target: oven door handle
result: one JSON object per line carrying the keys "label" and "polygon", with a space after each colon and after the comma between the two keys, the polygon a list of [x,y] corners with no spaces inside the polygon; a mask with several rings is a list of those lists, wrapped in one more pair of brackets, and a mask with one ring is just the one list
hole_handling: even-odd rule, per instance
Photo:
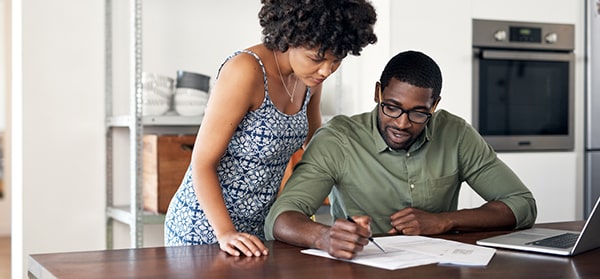
{"label": "oven door handle", "polygon": [[513,51],[491,50],[482,50],[480,55],[481,59],[492,59],[525,60],[553,61],[559,61],[574,62],[574,55],[572,52],[566,53],[544,52],[520,51]]}

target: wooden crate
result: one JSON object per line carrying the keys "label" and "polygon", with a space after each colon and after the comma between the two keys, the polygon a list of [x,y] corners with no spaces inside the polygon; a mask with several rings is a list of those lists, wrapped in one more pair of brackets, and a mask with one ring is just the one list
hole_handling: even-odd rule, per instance
{"label": "wooden crate", "polygon": [[144,209],[156,213],[166,213],[169,204],[174,194],[177,190],[189,165],[191,158],[191,153],[196,135],[150,135],[143,135],[143,191]]}

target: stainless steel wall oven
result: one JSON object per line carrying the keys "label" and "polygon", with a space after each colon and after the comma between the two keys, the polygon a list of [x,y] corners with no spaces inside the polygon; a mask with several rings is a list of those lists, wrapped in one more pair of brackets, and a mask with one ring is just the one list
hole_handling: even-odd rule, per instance
{"label": "stainless steel wall oven", "polygon": [[572,150],[574,145],[574,26],[569,24],[559,24],[500,21],[473,19],[473,125],[490,145],[497,151],[530,151],[553,150]]}

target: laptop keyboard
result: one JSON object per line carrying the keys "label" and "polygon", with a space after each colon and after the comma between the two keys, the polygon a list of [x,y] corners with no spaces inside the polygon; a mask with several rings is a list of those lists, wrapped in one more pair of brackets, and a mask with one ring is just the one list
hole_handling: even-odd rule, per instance
{"label": "laptop keyboard", "polygon": [[539,240],[528,243],[529,244],[548,247],[563,248],[568,248],[573,247],[579,236],[579,234],[575,233],[565,233],[560,235],[559,235]]}

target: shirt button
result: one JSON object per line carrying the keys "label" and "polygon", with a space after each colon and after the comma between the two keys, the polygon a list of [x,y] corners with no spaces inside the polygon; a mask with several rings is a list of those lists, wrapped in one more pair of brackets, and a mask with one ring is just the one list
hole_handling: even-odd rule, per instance
{"label": "shirt button", "polygon": [[414,189],[415,185],[413,184],[411,184],[410,187],[412,189]]}

